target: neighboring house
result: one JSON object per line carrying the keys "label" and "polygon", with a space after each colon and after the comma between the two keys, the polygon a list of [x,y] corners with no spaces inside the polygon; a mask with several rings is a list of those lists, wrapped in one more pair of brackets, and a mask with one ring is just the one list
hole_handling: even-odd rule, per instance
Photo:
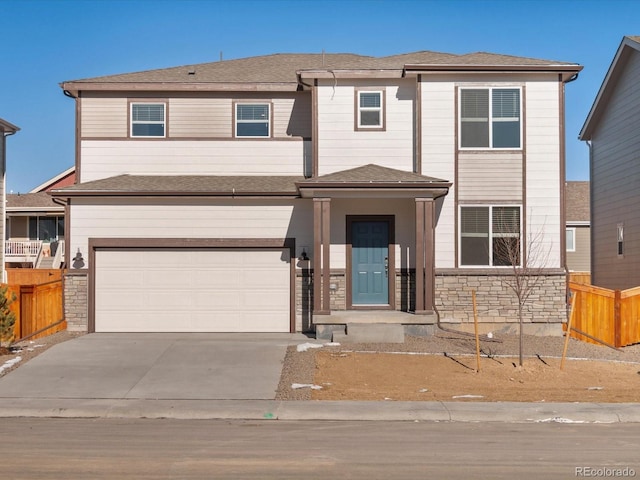
{"label": "neighboring house", "polygon": [[348,54],[280,54],[65,82],[60,84],[66,95],[77,99],[77,185],[53,190],[51,195],[68,203],[66,317],[71,329],[94,331],[222,331],[269,332],[314,331],[322,338],[352,322],[396,322],[415,333],[431,333],[438,321],[466,328],[473,324],[472,290],[477,290],[483,329],[509,328],[518,323],[514,295],[502,282],[512,270],[495,250],[503,242],[523,247],[518,262],[525,256],[528,233],[540,233],[548,251],[543,278],[527,317],[527,331],[561,332],[560,324],[565,319],[564,88],[583,68],[576,64],[482,53],[463,55],[420,52],[379,58]]}
{"label": "neighboring house", "polygon": [[640,36],[628,36],[623,38],[589,113],[579,137],[588,143],[590,150],[591,221],[592,257],[591,266],[592,284],[612,289],[625,289],[640,286],[640,210],[638,206],[640,199],[640,137],[638,129],[640,121]]}
{"label": "neighboring house", "polygon": [[8,194],[6,207],[7,227],[7,233],[5,245],[5,262],[7,267],[38,268],[60,268],[64,263],[64,232],[65,226],[64,205],[55,201],[47,192],[55,188],[59,188],[75,184],[75,167],[71,167],[25,194]]}
{"label": "neighboring house", "polygon": [[[0,118],[0,172],[1,176],[0,183],[0,204],[1,202],[0,212],[2,218],[6,218],[6,177],[6,137],[14,134],[21,129],[18,127]],[[5,229],[5,222],[3,221],[0,229],[0,237],[2,240],[2,245],[0,249],[0,254],[3,256],[0,259],[0,282],[6,283],[6,277],[4,253]]]}
{"label": "neighboring house", "polygon": [[566,235],[567,267],[570,272],[590,272],[590,216],[589,181],[567,181],[565,189],[566,219]]}

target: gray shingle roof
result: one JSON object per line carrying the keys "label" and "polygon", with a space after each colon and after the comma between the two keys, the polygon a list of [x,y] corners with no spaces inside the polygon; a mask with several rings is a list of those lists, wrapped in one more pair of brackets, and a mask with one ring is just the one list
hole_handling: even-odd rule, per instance
{"label": "gray shingle roof", "polygon": [[369,164],[364,166],[358,167],[304,180],[298,183],[299,186],[314,186],[320,184],[342,184],[340,183],[373,185],[380,184],[423,184],[427,186],[431,184],[444,184],[449,183],[445,180],[425,176],[415,173],[388,168],[373,164]]}
{"label": "gray shingle roof", "polygon": [[577,221],[583,222],[586,221],[590,221],[590,204],[589,181],[571,181],[566,182],[565,193],[565,208],[566,222]]}
{"label": "gray shingle roof", "polygon": [[49,209],[53,208],[58,209],[64,209],[61,205],[55,203],[50,195],[45,192],[37,192],[39,193],[16,194],[6,194],[7,206],[7,210],[14,211],[22,209],[32,209],[36,208]]}
{"label": "gray shingle roof", "polygon": [[78,184],[63,188],[52,190],[53,196],[100,195],[142,195],[146,194],[165,195],[195,195],[202,196],[213,195],[249,195],[253,194],[268,195],[297,195],[296,182],[305,178],[294,176],[200,176],[196,175],[174,176],[122,175]]}
{"label": "gray shingle roof", "polygon": [[86,84],[93,83],[239,83],[297,83],[297,72],[308,70],[402,70],[405,65],[457,65],[538,66],[577,65],[571,63],[495,54],[483,52],[460,55],[440,52],[421,51],[383,57],[373,57],[347,53],[329,54],[275,54],[168,68],[76,80],[62,83]]}

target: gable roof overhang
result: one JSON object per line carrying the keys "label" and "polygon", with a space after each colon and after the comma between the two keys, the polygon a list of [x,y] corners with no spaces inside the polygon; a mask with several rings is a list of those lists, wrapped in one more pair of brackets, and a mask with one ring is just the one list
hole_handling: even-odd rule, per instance
{"label": "gable roof overhang", "polygon": [[510,65],[488,64],[454,64],[442,65],[406,64],[404,70],[405,76],[424,74],[441,74],[454,73],[459,74],[498,73],[546,73],[557,74],[561,76],[563,82],[568,82],[576,78],[577,74],[584,68],[582,66],[574,64],[560,64],[522,65],[514,64]]}
{"label": "gable roof overhang", "polygon": [[288,83],[284,82],[278,83],[271,83],[267,82],[263,83],[255,82],[246,83],[240,82],[217,82],[187,83],[159,82],[103,82],[99,81],[91,82],[72,82],[64,82],[60,84],[63,91],[75,97],[80,91],[109,92],[121,91],[134,92],[244,92],[261,91],[284,92],[294,92],[300,90],[298,83]]}
{"label": "gable roof overhang", "polygon": [[578,137],[581,141],[586,141],[590,140],[608,102],[615,88],[615,85],[622,74],[627,63],[632,54],[640,51],[640,36],[625,36],[621,42],[598,92]]}
{"label": "gable roof overhang", "polygon": [[452,184],[448,181],[415,173],[388,168],[373,164],[367,165],[304,180],[296,183],[302,197],[309,198],[437,198],[446,195]]}
{"label": "gable roof overhang", "polygon": [[11,135],[15,133],[20,130],[20,128],[12,124],[7,121],[0,118],[0,132],[1,132],[6,135]]}

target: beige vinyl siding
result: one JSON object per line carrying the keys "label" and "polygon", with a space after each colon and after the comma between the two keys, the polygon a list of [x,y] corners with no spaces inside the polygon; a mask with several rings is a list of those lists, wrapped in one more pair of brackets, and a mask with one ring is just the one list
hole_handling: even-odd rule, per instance
{"label": "beige vinyl siding", "polygon": [[[592,282],[597,285],[613,289],[624,289],[640,286],[640,208],[638,208],[638,177],[640,173],[640,137],[637,132],[640,121],[640,89],[637,82],[640,77],[640,52],[634,51],[630,56],[594,132],[592,139],[593,170],[591,179],[592,199],[593,259]],[[617,256],[617,226],[620,222],[624,224],[624,256]]]}
{"label": "beige vinyl siding", "polygon": [[571,227],[569,228],[575,228],[575,252],[567,252],[567,266],[570,271],[586,272],[590,271],[590,253],[591,249],[590,230],[589,226],[579,226]]}
{"label": "beige vinyl siding", "polygon": [[523,155],[519,152],[514,153],[498,152],[476,152],[472,153],[460,152],[458,162],[458,199],[462,202],[481,202],[485,201],[514,203],[518,204],[522,203],[523,193],[522,183],[523,177]]}
{"label": "beige vinyl siding", "polygon": [[562,268],[561,237],[565,235],[565,226],[561,222],[560,189],[561,185],[560,120],[560,110],[559,83],[556,79],[545,81],[526,82],[526,103],[524,107],[526,130],[524,136],[526,143],[526,210],[522,213],[527,219],[527,238],[538,236],[537,246],[540,251],[538,263],[550,268]]}
{"label": "beige vinyl siding", "polygon": [[214,137],[223,138],[231,138],[233,133],[232,116],[232,103],[230,99],[216,98],[171,98],[169,104],[169,138],[191,137],[210,138]]}
{"label": "beige vinyl siding", "polygon": [[82,137],[99,138],[126,138],[128,133],[128,103],[126,98],[87,98],[81,97],[80,102],[81,112],[80,121]]}
{"label": "beige vinyl siding", "polygon": [[296,246],[313,246],[313,223],[312,202],[301,200],[220,200],[214,203],[206,200],[189,200],[176,198],[163,201],[151,201],[144,204],[131,200],[105,199],[99,203],[88,200],[75,200],[71,207],[69,248],[75,253],[79,249],[88,264],[88,238],[296,238]]}
{"label": "beige vinyl siding", "polygon": [[128,141],[114,141],[86,140],[81,143],[82,166],[81,173],[81,181],[85,182],[123,174],[144,175],[303,175],[306,142],[300,140],[284,141],[263,140],[241,141],[231,139],[210,141],[186,140],[178,142],[150,140]]}
{"label": "beige vinyl siding", "polygon": [[[336,83],[324,79],[318,89],[318,162],[319,176],[372,163],[382,166],[412,172],[414,163],[413,136],[415,89],[415,80],[373,81],[351,81],[339,79]],[[385,90],[384,101],[385,130],[355,130],[356,110],[356,89]]]}
{"label": "beige vinyl siding", "polygon": [[421,82],[421,99],[422,149],[421,168],[422,174],[446,180],[454,183],[446,197],[437,201],[437,227],[435,232],[436,268],[453,268],[455,264],[455,184],[455,159],[454,155],[456,142],[455,133],[455,84],[451,81],[435,81],[430,77],[428,82]]}
{"label": "beige vinyl siding", "polygon": [[[187,94],[167,99],[168,138],[232,138],[234,129],[234,101],[271,104],[272,137],[277,138],[288,138],[292,137],[311,138],[311,98],[308,92],[288,94],[280,94],[268,97],[251,94],[234,93],[232,98],[218,95],[202,96]],[[125,97],[115,97],[112,93],[88,97],[81,97],[81,138],[126,138],[128,134],[129,110],[129,99]],[[136,92],[130,98],[142,101],[158,101],[158,98],[147,95],[140,95]]]}

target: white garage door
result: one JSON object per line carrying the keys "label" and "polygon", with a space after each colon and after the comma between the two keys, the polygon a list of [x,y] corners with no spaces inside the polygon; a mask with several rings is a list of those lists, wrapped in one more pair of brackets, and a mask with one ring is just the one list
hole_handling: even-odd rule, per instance
{"label": "white garage door", "polygon": [[290,328],[290,259],[288,250],[163,250],[97,250],[95,256],[95,332],[288,332]]}

